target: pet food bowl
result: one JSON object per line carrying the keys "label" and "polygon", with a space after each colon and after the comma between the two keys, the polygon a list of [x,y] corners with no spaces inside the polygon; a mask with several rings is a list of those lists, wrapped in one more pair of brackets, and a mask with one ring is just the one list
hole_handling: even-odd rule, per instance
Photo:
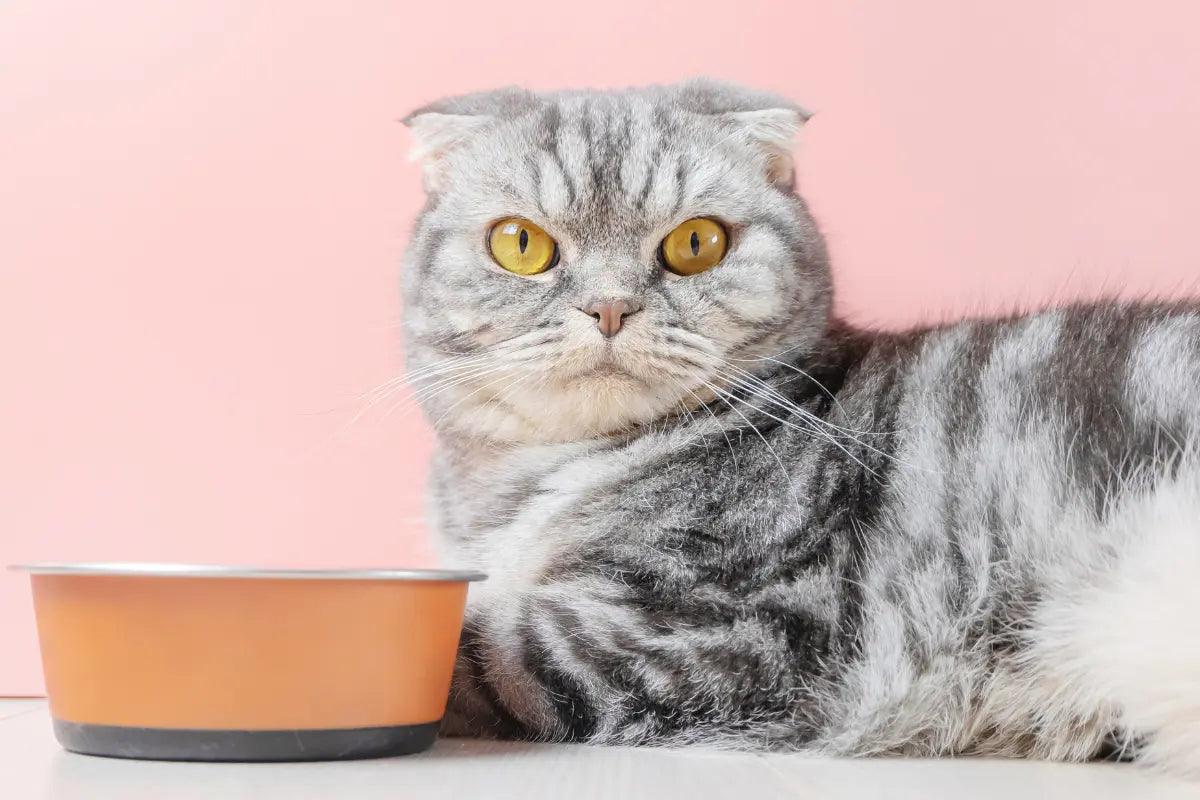
{"label": "pet food bowl", "polygon": [[68,751],[114,757],[199,761],[275,761],[373,758],[418,752],[432,746],[446,706],[469,582],[485,577],[479,573],[435,570],[287,570],[155,564],[30,564],[14,568],[30,573],[46,684],[56,737]]}

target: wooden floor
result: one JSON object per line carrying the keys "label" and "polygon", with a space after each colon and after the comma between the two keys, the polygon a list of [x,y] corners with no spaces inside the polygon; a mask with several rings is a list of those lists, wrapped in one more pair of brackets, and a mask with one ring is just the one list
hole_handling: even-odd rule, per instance
{"label": "wooden floor", "polygon": [[938,761],[813,759],[796,756],[592,747],[573,745],[519,745],[445,740],[427,754],[387,760],[304,764],[192,764],[126,761],[74,755],[61,751],[52,735],[49,717],[43,701],[0,700],[0,797],[10,800],[254,800],[334,798],[344,800],[463,798],[469,800],[561,798],[567,800],[598,798],[663,798],[765,800],[772,798],[960,800],[1026,800],[1200,798],[1200,786],[1151,775],[1127,765],[1073,765],[977,760]]}

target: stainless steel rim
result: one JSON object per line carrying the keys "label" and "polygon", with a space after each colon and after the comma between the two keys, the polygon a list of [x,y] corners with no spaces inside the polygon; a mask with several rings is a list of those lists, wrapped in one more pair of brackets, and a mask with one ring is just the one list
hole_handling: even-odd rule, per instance
{"label": "stainless steel rim", "polygon": [[444,569],[280,569],[244,566],[119,562],[67,563],[53,562],[41,562],[24,564],[10,565],[8,569],[36,575],[97,575],[159,577],[340,580],[421,581],[486,581],[486,574],[477,571]]}

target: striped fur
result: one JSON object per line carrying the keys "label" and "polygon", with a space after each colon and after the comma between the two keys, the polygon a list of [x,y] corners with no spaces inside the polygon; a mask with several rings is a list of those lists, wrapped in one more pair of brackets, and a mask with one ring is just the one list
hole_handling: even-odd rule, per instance
{"label": "striped fur", "polygon": [[[858,330],[830,316],[830,274],[817,226],[793,189],[783,138],[796,134],[804,113],[778,98],[708,82],[663,88],[540,95],[510,90],[447,100],[412,115],[431,198],[418,223],[405,271],[407,344],[414,386],[438,433],[430,512],[448,560],[484,568],[493,577],[473,593],[447,723],[448,732],[479,736],[644,744],[696,743],[845,754],[993,754],[1068,759],[1124,754],[1200,772],[1200,457],[1200,311],[1194,303],[1096,304],[897,333]],[[514,277],[491,264],[483,245],[489,222],[510,214],[531,218],[560,241],[562,264],[535,278]],[[721,218],[732,230],[732,248],[721,266],[699,276],[675,278],[656,263],[655,246],[674,225],[695,215]],[[589,298],[629,296],[646,306],[610,341],[576,308]]]}

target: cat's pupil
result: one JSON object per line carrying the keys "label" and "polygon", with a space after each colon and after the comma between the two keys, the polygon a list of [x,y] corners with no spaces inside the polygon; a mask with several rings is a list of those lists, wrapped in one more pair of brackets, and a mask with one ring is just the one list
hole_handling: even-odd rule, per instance
{"label": "cat's pupil", "polygon": [[528,232],[524,229],[522,229],[519,234],[519,250],[521,254],[525,253],[527,249],[529,240]]}
{"label": "cat's pupil", "polygon": [[690,246],[693,256],[698,256],[700,245],[700,240],[697,232],[693,231],[690,237]]}

